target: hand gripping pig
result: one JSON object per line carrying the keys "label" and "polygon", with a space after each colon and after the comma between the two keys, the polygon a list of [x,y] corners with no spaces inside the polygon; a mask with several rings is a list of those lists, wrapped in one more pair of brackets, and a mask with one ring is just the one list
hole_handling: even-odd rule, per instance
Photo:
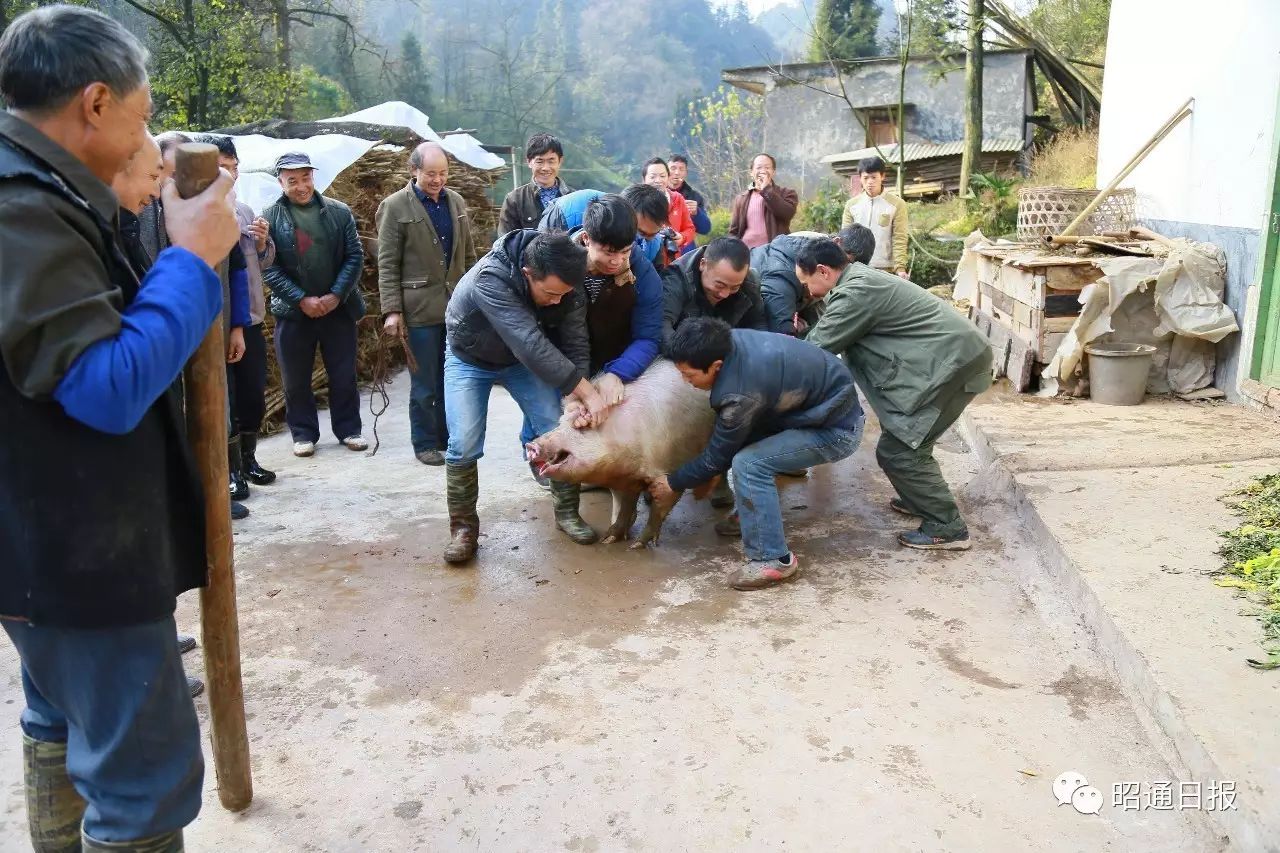
{"label": "hand gripping pig", "polygon": [[[707,392],[696,389],[684,381],[672,362],[659,358],[634,382],[626,386],[624,400],[613,409],[603,426],[579,431],[572,426],[573,413],[565,414],[556,428],[526,445],[527,457],[545,476],[563,482],[609,487],[613,498],[612,523],[601,543],[608,544],[628,539],[636,518],[638,497],[655,477],[673,471],[700,453],[710,439],[716,417]],[[633,549],[656,543],[662,523],[678,499],[678,492],[672,500],[652,503],[646,525]]]}

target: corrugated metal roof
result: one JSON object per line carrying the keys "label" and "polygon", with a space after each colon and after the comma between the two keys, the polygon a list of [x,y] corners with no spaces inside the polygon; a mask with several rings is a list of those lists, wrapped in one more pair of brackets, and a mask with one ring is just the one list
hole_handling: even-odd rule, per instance
{"label": "corrugated metal roof", "polygon": [[[941,144],[921,143],[907,143],[904,147],[903,162],[911,162],[934,158],[959,155],[963,153],[964,141],[956,141]],[[844,164],[879,155],[890,165],[898,163],[898,144],[881,145],[878,150],[874,147],[828,155],[822,158],[821,162],[833,165]],[[1002,139],[984,140],[982,147],[984,153],[1020,152],[1026,145],[1022,139],[1010,138]]]}

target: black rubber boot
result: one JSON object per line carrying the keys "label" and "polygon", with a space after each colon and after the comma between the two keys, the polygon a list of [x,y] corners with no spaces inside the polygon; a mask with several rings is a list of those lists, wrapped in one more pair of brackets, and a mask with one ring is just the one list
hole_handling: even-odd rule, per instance
{"label": "black rubber boot", "polygon": [[179,830],[175,832],[162,834],[139,840],[116,842],[104,842],[95,840],[83,834],[81,840],[83,853],[93,853],[97,851],[112,851],[112,853],[184,853],[183,832]]}
{"label": "black rubber boot", "polygon": [[478,467],[475,461],[458,465],[446,464],[446,491],[450,520],[451,541],[444,551],[444,561],[455,564],[464,563],[473,558],[478,547]]}
{"label": "black rubber boot", "polygon": [[275,472],[263,468],[256,459],[256,450],[258,439],[258,434],[253,432],[240,432],[241,448],[242,470],[244,477],[254,484],[260,486],[270,484],[276,480]]}
{"label": "black rubber boot", "polygon": [[250,494],[249,486],[242,473],[241,437],[237,434],[231,437],[228,443],[228,455],[230,486],[230,496],[233,501],[242,501],[248,498]]}
{"label": "black rubber boot", "polygon": [[551,480],[551,490],[554,500],[556,525],[577,544],[588,545],[595,543],[598,539],[598,535],[581,517],[579,513],[580,490],[577,485]]}
{"label": "black rubber boot", "polygon": [[80,827],[86,804],[75,789],[66,771],[67,743],[36,740],[24,734],[23,739],[24,770],[29,831],[33,848],[36,853],[78,853],[81,849]]}

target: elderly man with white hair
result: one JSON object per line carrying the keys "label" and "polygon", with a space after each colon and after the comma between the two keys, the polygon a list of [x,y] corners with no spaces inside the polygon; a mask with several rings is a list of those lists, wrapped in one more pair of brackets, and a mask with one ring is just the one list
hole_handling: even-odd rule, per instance
{"label": "elderly man with white hair", "polygon": [[475,256],[467,207],[463,197],[446,186],[449,174],[448,154],[437,142],[423,142],[409,156],[410,181],[405,187],[384,199],[377,208],[379,290],[386,334],[406,338],[419,368],[411,377],[409,417],[413,452],[420,463],[442,467],[448,440],[444,403],[445,310],[450,296]]}

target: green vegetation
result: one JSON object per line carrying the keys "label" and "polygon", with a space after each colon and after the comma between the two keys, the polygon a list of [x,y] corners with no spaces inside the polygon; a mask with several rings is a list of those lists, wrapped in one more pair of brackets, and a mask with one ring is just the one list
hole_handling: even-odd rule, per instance
{"label": "green vegetation", "polygon": [[1263,630],[1263,648],[1266,654],[1266,660],[1248,659],[1249,665],[1260,669],[1280,669],[1280,474],[1272,474],[1255,479],[1241,490],[1226,497],[1241,497],[1234,508],[1244,522],[1239,527],[1221,534],[1224,542],[1218,553],[1224,558],[1221,571],[1215,582],[1217,586],[1234,589],[1254,607]]}
{"label": "green vegetation", "polygon": [[849,199],[848,192],[840,185],[833,182],[826,182],[815,195],[800,204],[792,224],[792,230],[806,230],[832,234],[839,230],[845,205]]}
{"label": "green vegetation", "polygon": [[820,62],[836,59],[843,60],[880,55],[881,50],[876,38],[877,28],[883,12],[876,0],[821,0],[815,16],[814,29],[810,49],[810,60]]}

